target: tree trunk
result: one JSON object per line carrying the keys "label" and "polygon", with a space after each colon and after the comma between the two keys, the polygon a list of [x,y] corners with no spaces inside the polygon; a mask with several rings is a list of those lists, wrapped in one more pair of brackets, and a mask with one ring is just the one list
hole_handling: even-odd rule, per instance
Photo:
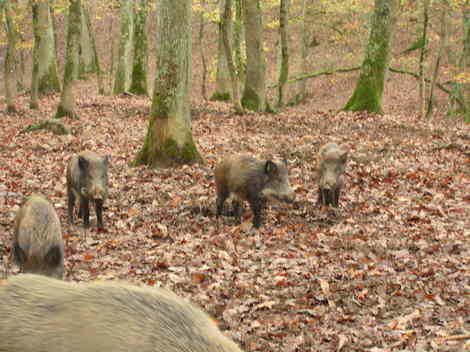
{"label": "tree trunk", "polygon": [[369,112],[383,114],[382,104],[385,76],[389,65],[391,48],[393,41],[393,36],[399,2],[398,0],[375,0],[374,14],[373,15],[370,34],[364,60],[362,64],[361,73],[354,92],[346,105],[343,109],[347,111],[359,111],[364,110]]}
{"label": "tree trunk", "polygon": [[445,2],[442,3],[441,25],[441,29],[439,46],[433,74],[432,81],[430,87],[429,99],[428,100],[425,117],[429,120],[432,115],[434,95],[434,91],[436,84],[441,61],[443,54],[445,48],[447,44],[447,14],[448,8]]}
{"label": "tree trunk", "polygon": [[79,53],[81,29],[81,0],[69,0],[69,10],[67,32],[67,45],[65,62],[63,86],[60,103],[59,103],[55,118],[59,118],[65,116],[76,119],[79,118],[75,110],[75,104],[74,85],[76,81],[76,78],[74,74],[78,68],[79,60]]}
{"label": "tree trunk", "polygon": [[[298,76],[302,76],[306,74],[307,60],[308,53],[307,48],[307,43],[308,39],[306,22],[307,20],[307,0],[302,0],[302,9],[300,35],[300,51],[299,72]],[[297,85],[297,92],[294,101],[295,105],[304,101],[306,96],[306,80],[301,80]]]}
{"label": "tree trunk", "polygon": [[288,35],[289,7],[289,0],[281,0],[280,5],[279,29],[280,41],[280,65],[279,69],[278,90],[278,97],[277,106],[282,107],[284,103],[284,91],[285,85],[288,79],[289,69],[289,58]]}
{"label": "tree trunk", "polygon": [[[5,89],[6,111],[8,113],[14,113],[17,111],[16,107],[16,103],[18,79],[18,69],[17,44],[19,37],[19,33],[17,25],[12,17],[14,12],[17,10],[17,0],[10,0],[3,4],[4,5],[5,21],[5,28],[7,36],[7,45],[4,63],[4,79]],[[2,12],[0,8],[0,13]]]}
{"label": "tree trunk", "polygon": [[241,102],[243,107],[253,111],[266,111],[266,63],[265,54],[263,48],[263,36],[262,13],[260,5],[260,0],[242,0],[242,5],[244,12],[245,37],[251,39],[246,41],[246,46],[247,66],[244,90]]}
{"label": "tree trunk", "polygon": [[[235,65],[237,76],[238,76],[239,84],[243,83],[245,79],[245,59],[242,54],[242,48],[244,41],[244,30],[242,24],[242,9],[241,0],[235,0],[234,4],[235,6],[235,21],[233,27],[233,48]],[[244,90],[240,86],[240,91]]]}
{"label": "tree trunk", "polygon": [[132,13],[133,15],[133,0],[120,0],[120,34],[118,60],[116,75],[114,85],[113,94],[118,95],[127,91],[129,84],[129,58],[132,42],[133,18]]}
{"label": "tree trunk", "polygon": [[58,74],[54,34],[49,3],[49,0],[31,0],[33,23],[34,40],[31,97],[30,107],[34,109],[38,108],[38,98],[40,94],[48,94],[56,92],[60,92],[60,83]]}
{"label": "tree trunk", "polygon": [[155,85],[153,95],[153,99],[149,124],[144,143],[135,160],[135,165],[148,165],[152,167],[163,167],[178,164],[187,164],[202,161],[192,136],[190,114],[191,105],[190,96],[191,74],[191,53],[192,47],[191,32],[191,20],[192,4],[191,0],[157,0],[157,15],[156,72]]}
{"label": "tree trunk", "polygon": [[132,93],[139,95],[148,95],[147,75],[148,59],[147,21],[148,9],[148,0],[140,0],[137,6],[135,18],[134,37],[133,44],[134,42],[133,66],[131,84],[129,91]]}
{"label": "tree trunk", "polygon": [[103,73],[99,61],[98,54],[96,46],[95,33],[92,25],[90,11],[85,5],[82,8],[83,14],[83,18],[84,16],[86,22],[86,26],[90,35],[91,47],[93,53],[93,57],[94,63],[93,62],[94,71],[92,72],[96,72],[98,85],[99,94],[104,94],[104,90]]}
{"label": "tree trunk", "polygon": [[231,20],[232,0],[225,0],[225,6],[221,14],[220,23],[220,27],[222,36],[222,40],[224,45],[225,57],[227,61],[227,66],[230,77],[232,91],[231,95],[233,104],[236,111],[239,114],[243,113],[243,109],[240,100],[239,77],[236,73],[236,69],[233,60],[232,51],[229,38],[229,33],[228,24]]}
{"label": "tree trunk", "polygon": [[205,5],[206,7],[206,0],[201,0],[201,10],[199,24],[199,47],[201,58],[202,66],[201,89],[202,95],[204,100],[207,101],[207,91],[206,87],[207,75],[207,66],[205,53],[205,49],[203,46],[204,35],[205,23],[204,14],[206,10]]}
{"label": "tree trunk", "polygon": [[422,45],[420,53],[419,66],[419,89],[420,111],[420,116],[422,119],[425,115],[426,109],[426,92],[425,71],[426,55],[428,48],[427,30],[428,26],[429,18],[429,6],[430,0],[423,0],[423,24],[421,40],[419,41]]}
{"label": "tree trunk", "polygon": [[230,90],[231,84],[230,75],[227,62],[223,37],[224,35],[223,31],[225,30],[229,39],[229,43],[232,36],[232,23],[231,18],[225,23],[226,29],[222,28],[222,18],[225,10],[226,0],[219,0],[219,23],[217,61],[216,83],[215,92],[211,95],[211,100],[226,101],[230,100]]}
{"label": "tree trunk", "polygon": [[91,21],[90,16],[85,4],[84,3],[82,8],[81,23],[80,53],[79,77],[83,78],[85,74],[98,72],[96,53],[95,47],[94,36],[91,26]]}

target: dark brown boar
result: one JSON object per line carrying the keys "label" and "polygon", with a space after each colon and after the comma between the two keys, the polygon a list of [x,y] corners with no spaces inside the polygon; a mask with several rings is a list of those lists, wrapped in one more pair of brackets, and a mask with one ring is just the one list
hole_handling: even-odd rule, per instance
{"label": "dark brown boar", "polygon": [[83,218],[83,223],[85,227],[89,227],[89,213],[90,215],[89,204],[90,200],[94,203],[97,219],[97,225],[98,229],[104,229],[102,215],[104,202],[108,195],[108,156],[103,157],[91,151],[85,151],[72,157],[69,161],[66,172],[68,203],[68,219],[69,223],[73,224],[73,211],[77,197],[79,201],[79,217]]}
{"label": "dark brown boar", "polygon": [[14,260],[23,272],[28,273],[34,273],[62,279],[64,272],[64,244],[62,236],[60,221],[53,207],[46,198],[38,194],[34,194],[29,197],[17,213],[15,218],[14,231],[14,237],[12,245],[12,255]]}
{"label": "dark brown boar", "polygon": [[288,177],[287,161],[267,160],[258,160],[246,155],[231,155],[224,158],[215,168],[215,180],[217,196],[216,205],[217,208],[216,213],[217,217],[221,215],[225,201],[232,193],[237,199],[234,204],[234,209],[235,215],[239,221],[241,216],[240,211],[240,201],[244,200],[248,201],[254,214],[253,223],[256,228],[260,227],[262,220],[262,211],[267,200],[275,199],[291,203],[295,200],[295,194],[290,184]]}
{"label": "dark brown boar", "polygon": [[197,307],[171,292],[160,288],[140,287],[124,283],[99,281],[90,283],[74,283],[61,281],[29,274],[15,276],[0,282],[0,351],[7,352],[108,352],[242,352],[240,348],[220,331],[212,319]]}
{"label": "dark brown boar", "polygon": [[323,205],[331,205],[334,207],[338,207],[340,194],[343,183],[343,175],[348,157],[348,152],[341,148],[335,143],[328,143],[321,147],[318,153],[319,177],[318,184],[319,182],[319,195],[318,202]]}

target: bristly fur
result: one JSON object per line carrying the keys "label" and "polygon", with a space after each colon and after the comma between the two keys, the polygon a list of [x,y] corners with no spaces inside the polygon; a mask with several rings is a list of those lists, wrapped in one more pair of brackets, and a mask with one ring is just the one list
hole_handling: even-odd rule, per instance
{"label": "bristly fur", "polygon": [[50,276],[60,279],[62,279],[64,271],[64,244],[62,236],[60,221],[53,207],[46,198],[38,194],[32,194],[26,201],[17,213],[15,218],[14,233],[14,237],[12,245],[12,255],[14,260],[20,267],[23,272],[34,273]]}
{"label": "bristly fur", "polygon": [[255,227],[259,227],[261,224],[262,211],[267,200],[272,199],[276,199],[288,202],[293,202],[295,198],[295,194],[291,187],[288,179],[287,162],[275,160],[258,160],[246,155],[229,155],[223,159],[216,167],[214,172],[217,196],[216,206],[217,208],[217,217],[221,215],[225,201],[232,193],[236,198],[234,205],[234,214],[240,222],[240,203],[242,199],[248,201],[254,214],[253,223]]}
{"label": "bristly fur", "polygon": [[85,227],[89,227],[89,203],[91,200],[94,204],[97,217],[97,225],[98,229],[104,229],[102,215],[103,205],[108,195],[108,156],[102,157],[91,151],[85,151],[72,157],[67,166],[66,176],[67,184],[68,206],[68,219],[69,223],[73,224],[73,210],[75,206],[76,198],[79,202],[79,217],[83,219],[83,223]]}
{"label": "bristly fur", "polygon": [[0,283],[0,351],[9,352],[35,352],[39,351],[58,352],[101,352],[105,351],[122,352],[242,352],[240,348],[220,331],[212,319],[200,309],[169,291],[160,288],[140,287],[118,282],[96,282],[79,284],[39,277],[35,275],[19,275]]}
{"label": "bristly fur", "polygon": [[343,184],[343,175],[348,156],[349,153],[335,143],[328,143],[321,147],[317,155],[318,167],[319,167],[318,178],[319,191],[318,202],[323,205],[331,205],[334,207],[338,207],[339,203],[339,198]]}

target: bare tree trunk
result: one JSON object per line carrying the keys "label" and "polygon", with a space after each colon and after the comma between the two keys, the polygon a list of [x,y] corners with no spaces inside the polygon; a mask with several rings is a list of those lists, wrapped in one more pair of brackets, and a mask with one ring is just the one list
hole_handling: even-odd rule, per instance
{"label": "bare tree trunk", "polygon": [[423,0],[423,17],[422,34],[420,42],[422,43],[419,62],[419,89],[420,111],[420,117],[424,118],[426,111],[426,92],[425,71],[426,57],[428,46],[427,32],[429,17],[429,6],[430,0]]}
{"label": "bare tree trunk", "polygon": [[135,165],[147,165],[153,167],[169,166],[177,164],[187,164],[202,161],[193,139],[191,128],[190,112],[191,106],[190,96],[191,76],[191,52],[192,48],[191,31],[192,0],[157,0],[157,39],[156,54],[157,68],[151,113],[149,124],[143,147],[136,156]]}
{"label": "bare tree trunk", "polygon": [[435,65],[432,79],[425,117],[430,120],[432,114],[434,95],[434,91],[436,84],[441,61],[447,42],[447,13],[448,9],[447,5],[444,1],[442,4],[441,25],[441,29],[439,47]]}
{"label": "bare tree trunk", "polygon": [[11,0],[4,3],[5,22],[5,28],[8,42],[4,62],[4,79],[5,87],[6,109],[6,113],[14,113],[17,111],[16,107],[16,103],[18,80],[17,81],[18,73],[17,44],[19,37],[19,33],[16,22],[12,18],[13,14],[17,9],[17,0]]}
{"label": "bare tree trunk", "polygon": [[[302,0],[302,9],[300,35],[300,55],[299,72],[299,76],[302,76],[306,74],[307,58],[307,41],[308,39],[306,23],[307,19],[307,0]],[[306,96],[306,80],[300,80],[297,86],[297,90],[296,97],[293,101],[297,104],[304,101]]]}
{"label": "bare tree trunk", "polygon": [[104,94],[104,90],[103,73],[100,64],[97,50],[96,46],[95,33],[92,25],[91,18],[91,12],[86,6],[82,6],[83,16],[85,19],[88,30],[91,43],[91,48],[93,53],[93,57],[94,63],[93,61],[94,72],[96,72],[98,85],[99,94]]}
{"label": "bare tree trunk", "polygon": [[289,9],[289,0],[281,0],[280,5],[279,29],[280,41],[280,47],[281,55],[279,75],[278,84],[278,99],[277,106],[282,107],[284,103],[284,91],[285,85],[288,79],[289,69],[289,58],[288,35]]}
{"label": "bare tree trunk", "polygon": [[251,39],[246,41],[247,68],[245,82],[244,90],[241,102],[243,107],[253,111],[267,111],[266,96],[266,61],[263,46],[263,34],[262,13],[260,4],[260,0],[242,0],[242,4],[244,12],[245,37]]}
{"label": "bare tree trunk", "polygon": [[120,0],[121,7],[120,16],[120,32],[119,47],[118,62],[113,92],[116,96],[127,91],[129,84],[129,57],[132,44],[133,18],[133,0]]}
{"label": "bare tree trunk", "polygon": [[76,79],[75,73],[78,69],[81,26],[81,0],[69,0],[69,9],[67,35],[67,45],[64,74],[63,88],[60,102],[55,117],[56,118],[67,116],[74,119],[78,118],[75,108],[76,100],[75,102],[74,86]]}
{"label": "bare tree trunk", "polygon": [[133,66],[131,78],[131,84],[129,91],[134,94],[141,95],[148,95],[147,75],[148,59],[147,23],[148,9],[148,0],[140,0],[137,6],[135,17],[134,39],[133,41],[134,45]]}
{"label": "bare tree trunk", "polygon": [[223,31],[226,30],[229,41],[231,43],[232,31],[232,22],[231,18],[225,24],[226,28],[222,28],[222,18],[225,10],[226,0],[219,0],[219,16],[218,41],[217,62],[217,66],[215,92],[211,95],[211,100],[220,101],[227,101],[231,98],[230,93],[231,80],[225,51],[225,47],[223,38],[224,34]]}
{"label": "bare tree trunk", "polygon": [[206,102],[207,100],[206,84],[207,78],[207,66],[204,47],[203,46],[204,33],[205,23],[204,15],[205,11],[206,2],[205,0],[201,0],[201,10],[199,22],[199,46],[202,64],[202,76],[201,89],[203,98]]}
{"label": "bare tree trunk", "polygon": [[221,26],[222,40],[224,45],[225,53],[225,57],[227,61],[227,65],[232,87],[232,102],[237,113],[243,113],[243,108],[240,100],[239,77],[236,73],[236,69],[233,60],[232,52],[229,39],[228,22],[231,21],[232,1],[230,0],[225,0],[225,7],[221,17]]}
{"label": "bare tree trunk", "polygon": [[39,94],[47,94],[60,91],[60,83],[58,74],[54,34],[49,3],[49,0],[29,0],[32,8],[34,39],[31,97],[30,107],[34,109],[38,108],[38,100]]}

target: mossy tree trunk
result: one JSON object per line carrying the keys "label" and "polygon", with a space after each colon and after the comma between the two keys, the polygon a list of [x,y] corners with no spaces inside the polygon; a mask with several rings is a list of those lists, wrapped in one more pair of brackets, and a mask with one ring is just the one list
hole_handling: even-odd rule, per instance
{"label": "mossy tree trunk", "polygon": [[192,44],[191,35],[191,24],[192,4],[190,0],[157,0],[157,22],[156,31],[157,35],[156,50],[156,75],[150,119],[146,137],[142,148],[136,156],[135,165],[147,165],[151,167],[164,167],[181,164],[187,164],[202,161],[192,136],[190,113],[191,57]]}
{"label": "mossy tree trunk", "polygon": [[65,63],[63,84],[63,88],[59,105],[56,113],[55,118],[60,118],[64,116],[67,116],[74,119],[78,118],[75,107],[76,102],[74,92],[74,85],[76,81],[76,78],[74,74],[77,71],[79,62],[79,53],[81,29],[81,0],[69,0],[69,8],[67,32],[67,43]]}
{"label": "mossy tree trunk", "polygon": [[244,89],[241,101],[243,107],[253,111],[266,111],[266,60],[263,45],[263,35],[262,12],[260,5],[260,0],[242,0],[242,5],[244,12],[244,18],[245,36],[250,39],[246,41],[246,47],[247,65]]}
{"label": "mossy tree trunk", "polygon": [[216,79],[215,92],[211,95],[211,100],[215,100],[226,101],[230,100],[230,90],[231,85],[230,78],[224,44],[223,37],[224,33],[223,32],[225,29],[228,34],[229,41],[231,41],[232,33],[232,23],[231,18],[226,24],[226,29],[222,28],[222,18],[225,8],[226,0],[219,0],[219,15],[218,38],[217,63]]}
{"label": "mossy tree trunk", "polygon": [[428,41],[427,34],[429,19],[429,8],[430,0],[423,0],[423,20],[421,37],[418,41],[421,47],[420,50],[419,67],[418,71],[419,79],[419,89],[420,111],[420,117],[424,118],[426,111],[426,75],[425,73],[426,59],[428,48]]}
{"label": "mossy tree trunk", "polygon": [[148,50],[147,27],[148,5],[148,0],[140,0],[136,5],[134,32],[134,37],[133,41],[134,45],[133,49],[133,65],[131,77],[131,84],[129,90],[131,93],[139,95],[148,95],[147,75],[148,61]]}
{"label": "mossy tree trunk", "polygon": [[277,106],[282,107],[284,103],[284,91],[285,85],[288,79],[289,69],[289,57],[288,34],[289,10],[289,0],[281,0],[280,5],[279,30],[280,39],[279,43],[280,47],[279,73],[278,82],[278,97]]}
{"label": "mossy tree trunk", "polygon": [[[235,16],[235,20],[233,24],[233,45],[234,59],[236,70],[237,75],[239,79],[239,83],[241,84],[244,82],[245,74],[245,69],[246,57],[242,53],[242,47],[244,44],[244,31],[242,19],[243,18],[241,0],[234,0]],[[242,88],[239,90],[243,90]]]}
{"label": "mossy tree trunk", "polygon": [[113,92],[116,95],[126,92],[129,86],[129,78],[130,74],[129,69],[129,58],[132,45],[133,17],[133,0],[120,0],[120,35],[119,44],[118,61],[114,85]]}
{"label": "mossy tree trunk", "polygon": [[382,101],[385,77],[389,65],[391,48],[393,41],[393,36],[398,10],[399,0],[375,0],[375,5],[372,20],[370,34],[361,70],[360,76],[353,94],[343,109],[347,111],[360,111],[364,110],[369,112],[383,114]]}
{"label": "mossy tree trunk", "polygon": [[60,83],[57,66],[57,62],[55,46],[55,40],[49,3],[49,0],[29,0],[32,8],[33,31],[34,35],[33,58],[31,96],[30,107],[34,109],[38,109],[38,99],[40,94],[48,94],[60,92]]}
{"label": "mossy tree trunk", "polygon": [[[18,27],[13,15],[17,9],[17,0],[11,0],[3,3],[4,9],[5,21],[4,23],[7,36],[7,45],[4,63],[4,79],[5,89],[6,111],[8,113],[13,113],[17,111],[16,107],[16,103],[18,80],[18,66],[19,64],[17,54],[17,44],[19,37]],[[3,12],[0,7],[0,14]]]}
{"label": "mossy tree trunk", "polygon": [[229,35],[228,24],[231,20],[232,16],[232,0],[225,0],[225,6],[221,14],[220,21],[220,27],[222,35],[222,39],[224,47],[225,55],[228,71],[230,76],[231,88],[232,91],[230,95],[232,98],[232,102],[237,113],[242,115],[243,109],[240,99],[240,93],[239,84],[240,80],[238,75],[237,75],[232,53],[231,42],[230,44]]}

